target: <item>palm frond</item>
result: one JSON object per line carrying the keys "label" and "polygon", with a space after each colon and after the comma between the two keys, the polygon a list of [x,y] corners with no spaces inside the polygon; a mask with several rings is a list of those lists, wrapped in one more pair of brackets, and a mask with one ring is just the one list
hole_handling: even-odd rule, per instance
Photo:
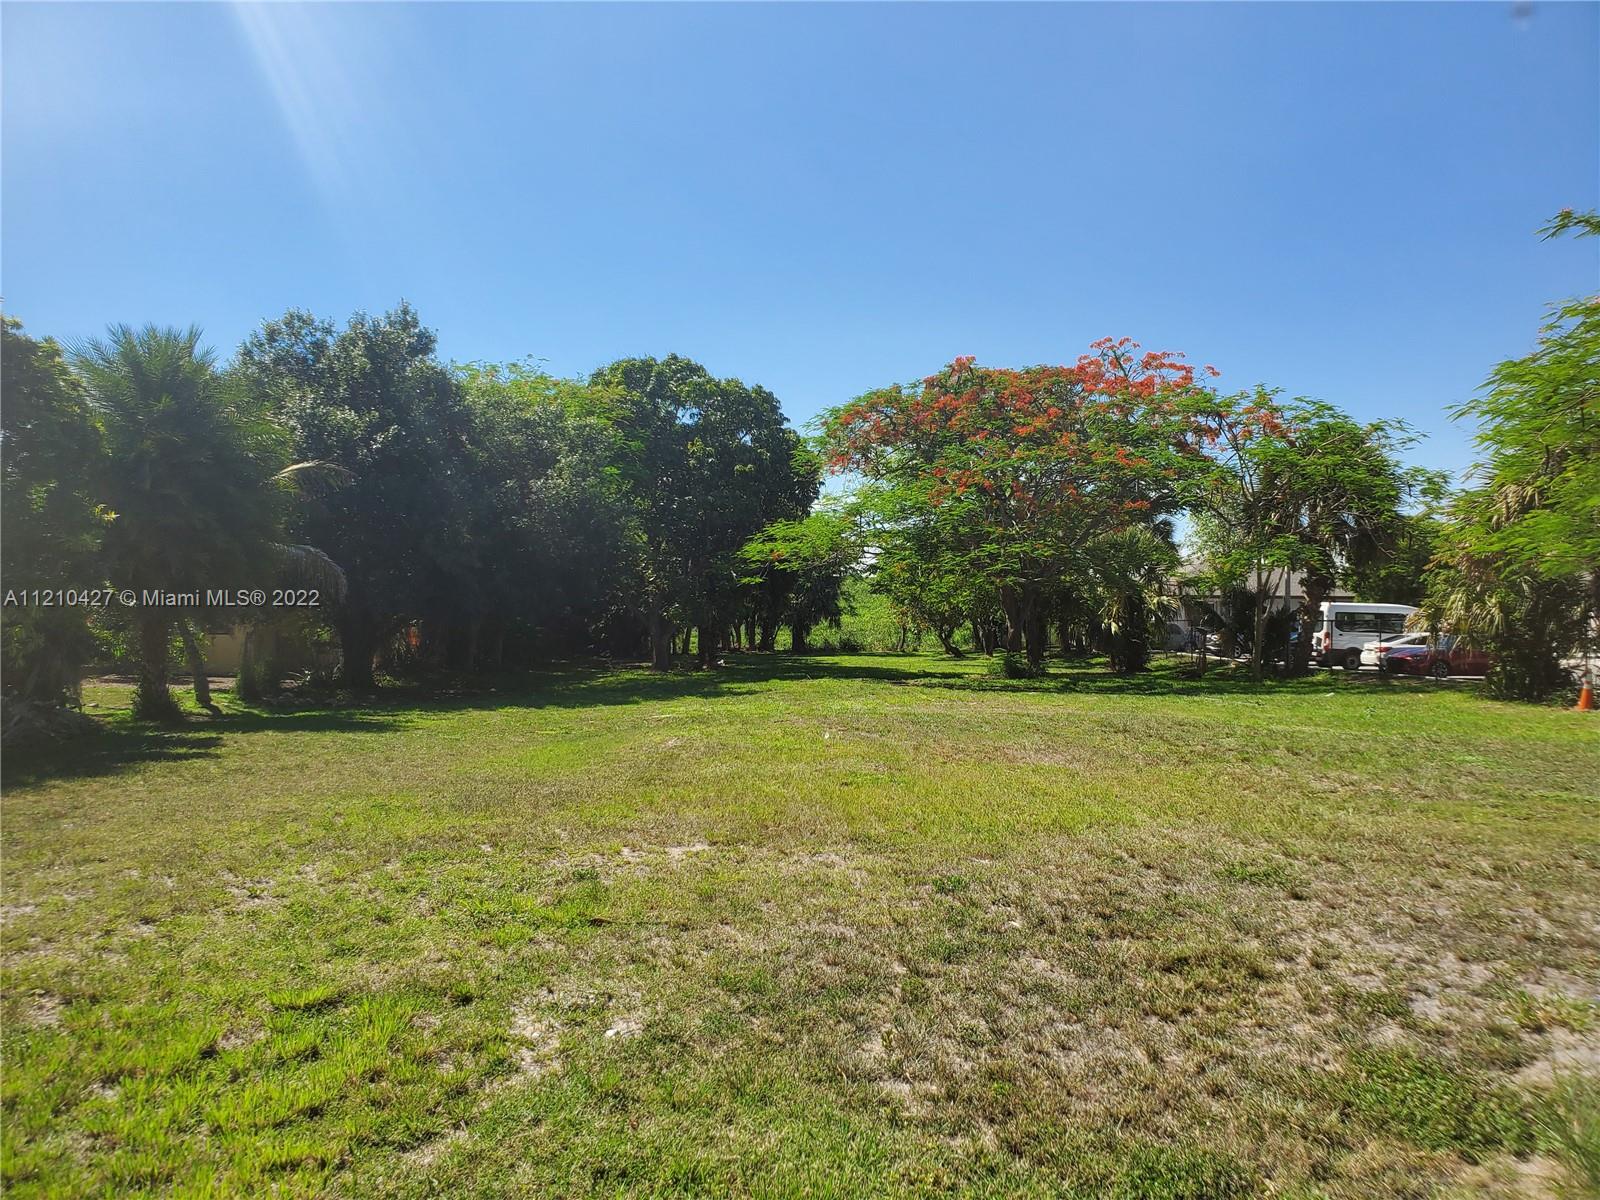
{"label": "palm frond", "polygon": [[350,483],[356,477],[350,469],[340,464],[324,460],[308,460],[291,464],[273,475],[273,481],[288,484],[298,491],[316,494]]}
{"label": "palm frond", "polygon": [[314,547],[306,545],[276,544],[273,548],[276,559],[276,575],[285,586],[298,586],[315,588],[331,594],[335,602],[342,602],[347,594],[347,580],[343,569],[322,551]]}

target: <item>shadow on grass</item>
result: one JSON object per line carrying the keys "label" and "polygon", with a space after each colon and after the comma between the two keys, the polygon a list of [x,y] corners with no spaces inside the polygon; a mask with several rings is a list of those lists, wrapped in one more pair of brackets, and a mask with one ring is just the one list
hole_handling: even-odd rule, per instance
{"label": "shadow on grass", "polygon": [[768,683],[807,680],[871,681],[903,686],[986,693],[1077,694],[1118,697],[1312,696],[1352,687],[1385,692],[1427,691],[1449,686],[1474,687],[1478,681],[1390,677],[1380,673],[1314,669],[1304,676],[1282,676],[1272,672],[1259,682],[1252,678],[1247,664],[1212,661],[1204,675],[1196,674],[1189,656],[1159,656],[1148,670],[1130,675],[1115,675],[1104,657],[1049,658],[1043,675],[1010,679],[997,672],[998,659],[974,654],[962,659],[913,654],[808,656],[729,655],[725,665],[713,671],[652,674],[642,669],[624,672],[599,670],[562,672],[549,678],[519,701],[530,706],[576,706],[718,696],[748,692]]}
{"label": "shadow on grass", "polygon": [[1214,664],[1202,675],[1194,673],[1187,662],[1159,661],[1148,670],[1129,675],[1114,674],[1103,659],[1079,658],[1048,661],[1045,673],[1037,677],[1013,679],[990,673],[953,675],[943,674],[930,679],[913,681],[914,685],[960,690],[1049,694],[1081,694],[1105,696],[1162,697],[1276,696],[1326,693],[1330,688],[1389,682],[1373,676],[1371,680],[1321,672],[1295,677],[1282,677],[1272,674],[1258,682],[1252,678],[1247,667]]}
{"label": "shadow on grass", "polygon": [[1303,677],[1251,679],[1247,667],[1215,665],[1203,676],[1193,675],[1188,658],[1159,658],[1150,670],[1126,677],[1113,674],[1103,658],[1051,659],[1044,674],[1030,678],[1005,678],[992,669],[998,660],[975,655],[960,659],[913,654],[798,656],[783,654],[729,654],[717,668],[702,670],[687,668],[656,674],[641,664],[576,663],[504,678],[494,684],[447,694],[418,688],[394,688],[367,702],[372,705],[430,710],[501,708],[575,708],[711,699],[750,694],[772,684],[813,680],[858,681],[974,692],[1127,696],[1311,695],[1354,686],[1385,689],[1436,685],[1432,680],[1392,680],[1375,674],[1317,671]]}
{"label": "shadow on grass", "polygon": [[187,716],[181,724],[165,725],[139,721],[126,714],[116,714],[103,721],[100,732],[66,741],[22,747],[5,751],[0,783],[7,790],[23,788],[54,779],[111,775],[142,764],[184,761],[214,757],[229,734],[266,731],[281,732],[338,732],[381,733],[404,727],[399,720],[357,711],[328,710],[285,712],[252,709],[231,711],[219,718]]}
{"label": "shadow on grass", "polygon": [[5,752],[3,778],[5,788],[27,787],[50,779],[108,775],[147,763],[171,762],[215,756],[229,735],[257,733],[389,733],[411,728],[414,714],[514,708],[579,708],[717,699],[754,693],[773,684],[811,680],[861,681],[973,693],[1142,697],[1288,696],[1327,693],[1330,689],[1357,686],[1384,690],[1434,686],[1433,681],[1388,679],[1377,675],[1319,672],[1304,677],[1253,681],[1244,667],[1215,666],[1203,676],[1194,676],[1187,659],[1159,659],[1150,670],[1129,677],[1112,674],[1103,659],[1052,659],[1042,677],[1010,679],[993,672],[994,661],[978,655],[959,660],[916,655],[801,656],[733,653],[716,669],[653,673],[642,664],[573,663],[490,681],[461,681],[449,688],[397,685],[368,696],[308,697],[296,707],[245,706],[235,700],[221,717],[188,716],[182,725],[168,727],[141,722],[124,712],[105,718],[101,733],[76,740]]}

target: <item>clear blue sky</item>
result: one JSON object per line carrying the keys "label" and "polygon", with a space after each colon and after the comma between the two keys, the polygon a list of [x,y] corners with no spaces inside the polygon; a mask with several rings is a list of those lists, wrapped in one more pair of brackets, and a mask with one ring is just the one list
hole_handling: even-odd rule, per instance
{"label": "clear blue sky", "polygon": [[259,321],[294,305],[339,318],[411,299],[452,359],[542,357],[555,372],[580,373],[619,355],[681,353],[774,390],[796,421],[880,383],[921,376],[960,353],[998,364],[1069,361],[1100,334],[1126,335],[1221,367],[1226,386],[1264,381],[1369,415],[1401,415],[1432,435],[1413,457],[1454,469],[1470,460],[1469,437],[1442,410],[1471,394],[1495,360],[1527,350],[1546,303],[1600,286],[1596,242],[1540,242],[1533,231],[1559,209],[1600,204],[1600,6],[1491,3],[1472,5],[752,6],[4,4],[3,289],[7,308],[36,333],[76,339],[115,321],[201,324],[224,355]]}

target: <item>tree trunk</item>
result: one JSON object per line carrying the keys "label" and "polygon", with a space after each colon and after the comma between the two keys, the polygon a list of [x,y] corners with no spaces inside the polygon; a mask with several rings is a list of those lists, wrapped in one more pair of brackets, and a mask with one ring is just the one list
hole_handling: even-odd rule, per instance
{"label": "tree trunk", "polygon": [[165,721],[175,720],[181,715],[168,685],[168,658],[170,619],[165,610],[157,607],[146,607],[139,610],[137,629],[140,661],[138,682],[134,699],[134,714],[147,719]]}
{"label": "tree trunk", "polygon": [[671,670],[674,645],[674,632],[671,622],[664,614],[656,613],[650,619],[651,665],[653,670],[664,672]]}
{"label": "tree trunk", "polygon": [[277,651],[277,629],[271,622],[248,626],[245,633],[235,691],[239,697],[253,702],[277,691],[279,680],[277,669],[280,662]]}
{"label": "tree trunk", "polygon": [[1254,681],[1261,682],[1264,677],[1265,658],[1264,647],[1265,629],[1267,617],[1267,597],[1272,593],[1261,570],[1258,568],[1256,580],[1257,585],[1253,593],[1254,612],[1252,653],[1251,657],[1252,677]]}
{"label": "tree trunk", "polygon": [[423,625],[423,661],[427,667],[433,670],[447,669],[450,665],[449,651],[453,635],[453,627],[445,621],[424,620]]}
{"label": "tree trunk", "polygon": [[1032,589],[1024,589],[1022,605],[1022,624],[1027,657],[1030,665],[1036,669],[1042,665],[1048,648],[1048,624]]}
{"label": "tree trunk", "polygon": [[1323,576],[1314,576],[1308,572],[1304,578],[1303,584],[1305,593],[1303,605],[1299,618],[1299,639],[1294,651],[1292,666],[1293,673],[1299,675],[1309,673],[1312,649],[1312,637],[1320,612],[1321,606],[1332,586],[1332,581]]}
{"label": "tree trunk", "polygon": [[1006,624],[1005,635],[1005,650],[1009,653],[1020,652],[1023,648],[1023,606],[1021,597],[1016,589],[1008,585],[1000,588],[999,597]]}
{"label": "tree trunk", "polygon": [[351,691],[369,691],[375,688],[374,662],[376,638],[372,623],[363,615],[352,614],[340,620],[337,625],[342,656],[341,669],[341,685]]}
{"label": "tree trunk", "polygon": [[701,668],[709,668],[715,664],[717,650],[717,642],[716,625],[712,623],[702,623],[698,628],[698,661]]}
{"label": "tree trunk", "polygon": [[1123,597],[1122,605],[1125,615],[1121,628],[1111,636],[1113,670],[1120,674],[1135,674],[1148,668],[1150,654],[1147,607],[1143,595],[1131,594]]}
{"label": "tree trunk", "polygon": [[193,630],[187,620],[180,619],[178,625],[191,674],[193,689],[197,705],[214,715],[221,715],[220,710],[213,702],[203,653]]}
{"label": "tree trunk", "polygon": [[255,654],[256,630],[254,625],[247,625],[244,632],[240,662],[236,678],[235,691],[237,697],[246,701],[255,702],[261,698],[261,691],[256,677]]}
{"label": "tree trunk", "polygon": [[809,654],[809,649],[807,639],[809,631],[809,625],[802,622],[791,623],[791,652],[800,655]]}
{"label": "tree trunk", "polygon": [[960,659],[966,657],[953,641],[954,627],[938,626],[936,632],[942,647],[947,654],[954,658]]}

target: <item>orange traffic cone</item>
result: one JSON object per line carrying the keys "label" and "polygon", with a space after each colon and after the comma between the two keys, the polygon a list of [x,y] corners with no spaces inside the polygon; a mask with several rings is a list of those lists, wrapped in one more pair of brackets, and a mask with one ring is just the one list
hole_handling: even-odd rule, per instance
{"label": "orange traffic cone", "polygon": [[1596,706],[1594,701],[1593,690],[1590,684],[1586,679],[1581,688],[1575,708],[1576,711],[1593,711]]}

